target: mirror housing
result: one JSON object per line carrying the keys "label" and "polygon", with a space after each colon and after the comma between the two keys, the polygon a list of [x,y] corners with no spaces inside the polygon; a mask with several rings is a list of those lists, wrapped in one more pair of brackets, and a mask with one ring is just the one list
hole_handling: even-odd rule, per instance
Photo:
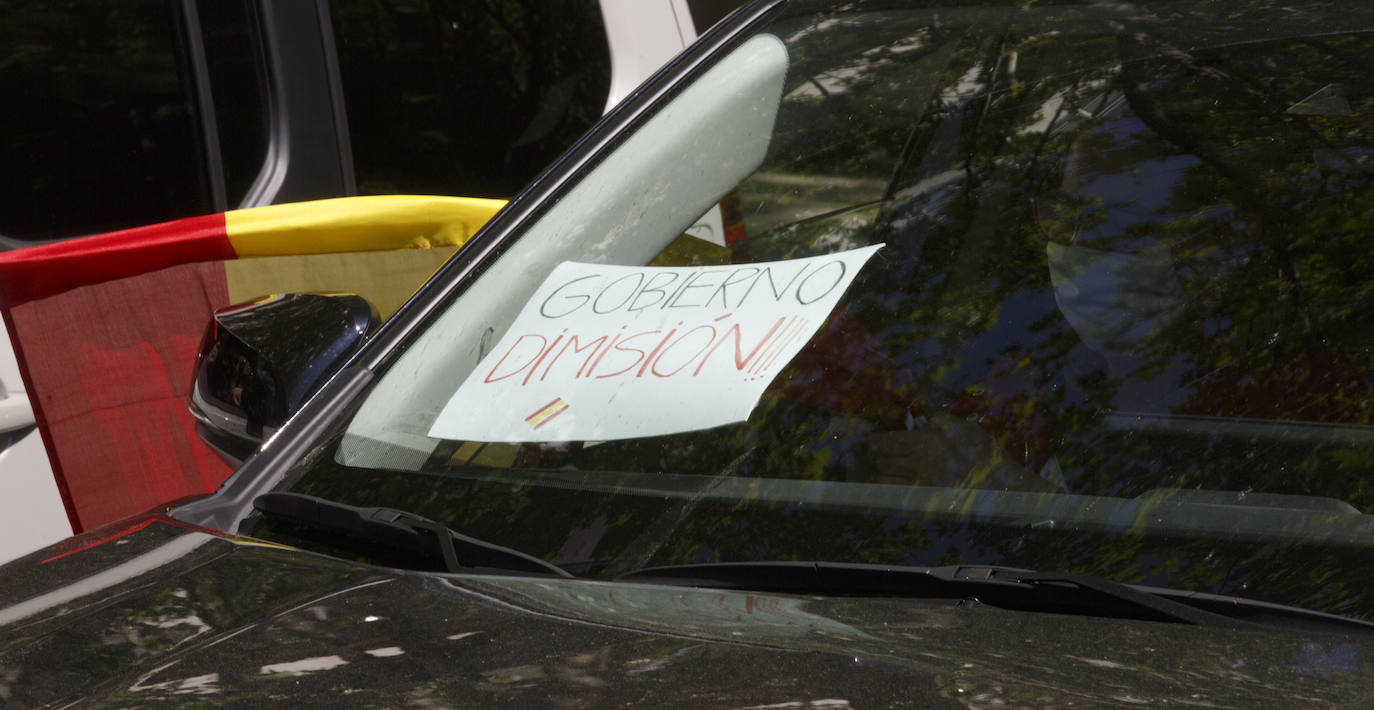
{"label": "mirror housing", "polygon": [[271,436],[363,343],[380,322],[376,309],[364,299],[354,294],[317,293],[274,294],[216,311],[207,327],[196,358],[188,407],[196,422],[197,435],[235,468]]}

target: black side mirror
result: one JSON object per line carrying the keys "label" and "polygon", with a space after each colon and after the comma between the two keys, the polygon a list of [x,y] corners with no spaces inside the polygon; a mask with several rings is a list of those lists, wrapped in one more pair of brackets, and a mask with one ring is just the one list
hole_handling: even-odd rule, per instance
{"label": "black side mirror", "polygon": [[376,310],[365,299],[352,294],[295,293],[268,296],[248,303],[217,310],[207,328],[196,358],[189,405],[199,436],[230,464],[237,466],[272,434],[359,348],[380,321]]}

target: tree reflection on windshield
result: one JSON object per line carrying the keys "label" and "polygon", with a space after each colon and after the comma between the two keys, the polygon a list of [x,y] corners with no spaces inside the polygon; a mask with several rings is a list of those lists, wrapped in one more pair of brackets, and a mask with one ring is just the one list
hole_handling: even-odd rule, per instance
{"label": "tree reflection on windshield", "polygon": [[1322,17],[1298,17],[1293,38],[1248,42],[1271,23],[1235,24],[1227,45],[1215,47],[1206,24],[1163,21],[1083,8],[991,18],[996,13],[857,13],[790,20],[770,29],[787,42],[791,65],[767,160],[726,199],[738,208],[737,239],[722,247],[684,236],[660,255],[658,265],[721,265],[792,259],[884,243],[817,334],[773,383],[746,422],[704,431],[617,441],[522,445],[439,441],[420,475],[396,479],[335,464],[302,480],[299,489],[322,497],[411,510],[546,558],[578,573],[609,576],[637,565],[763,559],[812,559],[922,565],[981,563],[1088,572],[1120,580],[1227,593],[1374,619],[1360,514],[1374,514],[1369,348],[1371,167],[1374,40],[1366,33],[1330,35]]}

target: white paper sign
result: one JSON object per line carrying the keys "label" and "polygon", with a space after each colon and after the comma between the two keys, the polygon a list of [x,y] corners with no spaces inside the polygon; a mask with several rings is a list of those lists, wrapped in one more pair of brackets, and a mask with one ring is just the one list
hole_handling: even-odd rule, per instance
{"label": "white paper sign", "polygon": [[846,252],[786,261],[707,267],[625,267],[565,262],[556,267],[526,304],[505,335],[454,394],[429,430],[430,437],[459,440],[506,442],[592,441],[643,437],[698,430],[745,420],[772,379],[812,338],[865,263],[882,244]]}

